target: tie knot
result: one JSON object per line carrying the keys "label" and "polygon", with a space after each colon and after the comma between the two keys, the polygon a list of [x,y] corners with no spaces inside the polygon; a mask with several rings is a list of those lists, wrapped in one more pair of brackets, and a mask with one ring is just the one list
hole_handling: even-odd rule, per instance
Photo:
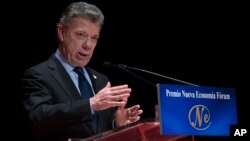
{"label": "tie knot", "polygon": [[75,72],[80,76],[84,76],[84,73],[82,68],[80,67],[75,67],[73,71]]}

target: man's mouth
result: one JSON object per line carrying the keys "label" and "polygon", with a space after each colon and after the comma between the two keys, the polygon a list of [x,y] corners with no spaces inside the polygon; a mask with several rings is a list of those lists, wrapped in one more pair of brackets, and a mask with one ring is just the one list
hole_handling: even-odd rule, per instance
{"label": "man's mouth", "polygon": [[83,57],[89,56],[87,54],[80,52],[79,51],[79,55]]}

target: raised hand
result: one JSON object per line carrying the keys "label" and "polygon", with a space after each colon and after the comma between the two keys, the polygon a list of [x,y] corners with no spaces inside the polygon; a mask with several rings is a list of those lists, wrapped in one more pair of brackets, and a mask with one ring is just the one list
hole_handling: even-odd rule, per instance
{"label": "raised hand", "polygon": [[[143,110],[140,109],[140,105],[134,105],[134,106],[127,108],[123,108],[126,106],[122,106],[118,107],[118,108],[115,114],[115,119],[116,127],[118,127],[123,126],[137,121],[141,118],[140,117],[139,115],[143,113]],[[122,100],[127,103],[127,98],[125,99]]]}
{"label": "raised hand", "polygon": [[123,100],[126,99],[130,96],[131,88],[128,87],[128,85],[123,85],[115,86],[111,87],[110,83],[108,82],[106,86],[95,95],[94,97],[90,98],[90,103],[94,111],[98,111],[107,109],[108,108],[120,106],[123,107],[126,105],[126,101]]}

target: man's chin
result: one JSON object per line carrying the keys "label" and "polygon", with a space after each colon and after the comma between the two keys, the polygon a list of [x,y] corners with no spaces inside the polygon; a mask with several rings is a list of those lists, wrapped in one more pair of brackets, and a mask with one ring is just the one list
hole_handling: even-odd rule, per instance
{"label": "man's chin", "polygon": [[75,66],[82,67],[83,67],[87,65],[89,61],[84,60],[86,61],[77,63],[77,65]]}

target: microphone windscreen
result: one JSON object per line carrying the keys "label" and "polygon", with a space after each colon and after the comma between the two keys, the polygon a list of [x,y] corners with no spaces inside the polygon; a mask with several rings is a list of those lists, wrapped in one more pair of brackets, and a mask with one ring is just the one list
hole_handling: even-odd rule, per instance
{"label": "microphone windscreen", "polygon": [[106,67],[112,67],[112,66],[111,62],[103,62],[103,66]]}

